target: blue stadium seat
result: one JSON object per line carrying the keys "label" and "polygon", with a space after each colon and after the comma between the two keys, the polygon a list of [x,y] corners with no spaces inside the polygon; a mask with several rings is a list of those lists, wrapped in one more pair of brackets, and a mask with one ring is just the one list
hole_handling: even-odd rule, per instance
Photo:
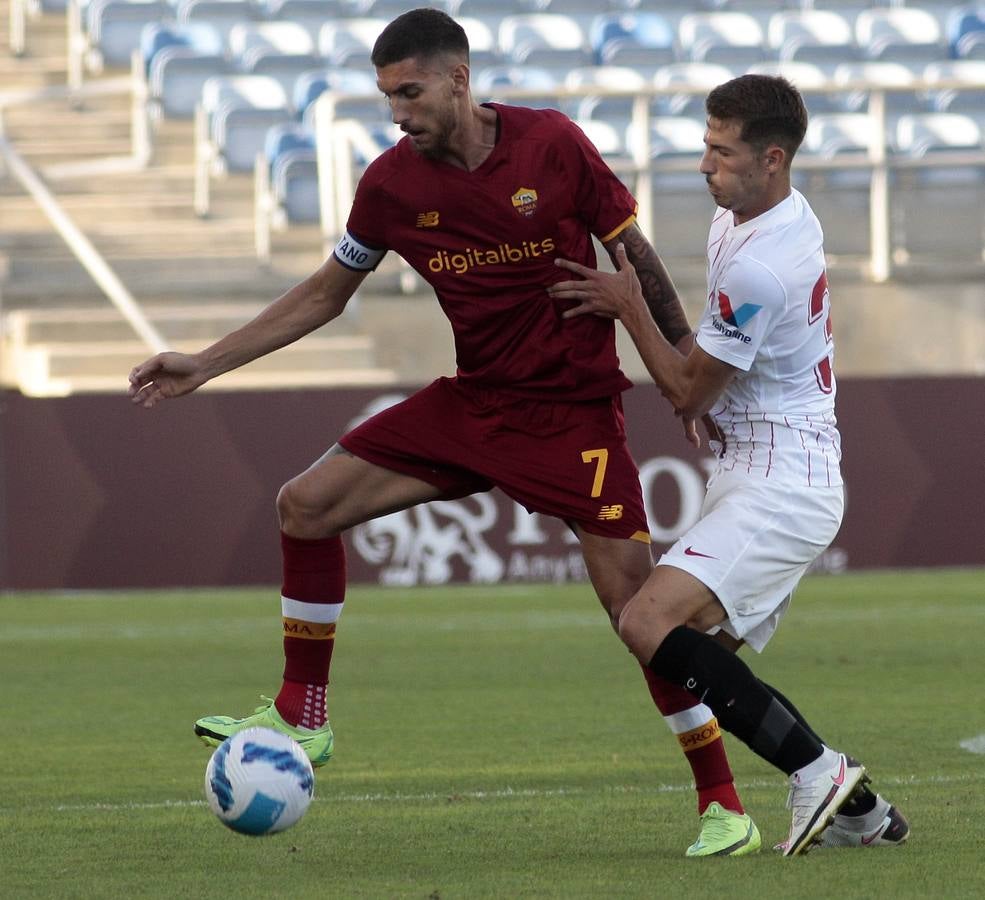
{"label": "blue stadium seat", "polygon": [[[479,71],[474,78],[475,92],[478,98],[491,100],[504,99],[508,103],[536,108],[541,107],[561,108],[561,103],[556,91],[562,85],[556,74],[548,69],[524,66],[494,66]],[[498,92],[505,88],[536,92],[529,97],[508,99],[501,96]]]}
{"label": "blue stadium seat", "polygon": [[594,60],[585,32],[575,19],[567,15],[549,14],[527,14],[503,17],[498,32],[498,43],[505,58],[515,65],[532,66],[561,71],[577,66],[591,65]]}
{"label": "blue stadium seat", "polygon": [[207,118],[209,138],[213,146],[215,157],[227,172],[252,172],[257,154],[262,150],[267,131],[270,126],[292,121],[292,112],[286,93],[276,80],[266,76],[241,75],[210,78],[202,88],[202,107]]}
{"label": "blue stadium seat", "polygon": [[950,57],[957,59],[985,59],[985,5],[956,7],[947,18],[945,29]]}
{"label": "blue stadium seat", "polygon": [[[384,101],[377,87],[374,77],[367,71],[342,67],[329,67],[314,70],[304,73],[296,80],[291,97],[293,107],[298,117],[302,117],[318,97],[328,89],[363,99],[368,109],[371,102],[377,109],[372,118],[378,118],[378,110],[384,106]],[[363,118],[358,113],[355,118]]]}
{"label": "blue stadium seat", "polygon": [[146,24],[159,22],[172,16],[172,7],[164,0],[92,0],[85,9],[85,19],[89,48],[99,54],[101,65],[118,67],[130,66],[132,52],[140,46],[141,32]]}
{"label": "blue stadium seat", "polygon": [[177,0],[177,18],[179,22],[205,21],[211,23],[222,35],[224,41],[228,41],[229,33],[233,26],[240,23],[258,20],[263,17],[263,9],[251,0]]}
{"label": "blue stadium seat", "polygon": [[683,16],[678,26],[678,41],[684,58],[697,62],[707,62],[743,67],[765,59],[765,38],[762,27],[754,17],[744,12],[725,12],[693,13]]}
{"label": "blue stadium seat", "polygon": [[930,89],[928,99],[933,111],[961,113],[971,116],[980,126],[985,127],[985,60],[961,59],[928,64],[923,73],[923,78],[931,84],[949,81],[963,82],[968,89],[943,88],[939,90]]}
{"label": "blue stadium seat", "polygon": [[314,134],[302,125],[295,124],[274,126],[268,130],[264,145],[264,155],[269,169],[270,201],[278,224],[303,223],[312,223],[320,221],[317,156]]}
{"label": "blue stadium seat", "polygon": [[290,95],[297,79],[301,74],[322,64],[322,60],[315,48],[315,43],[308,30],[300,23],[284,21],[240,23],[234,26],[229,32],[229,52],[244,73],[266,75],[276,78]]}
{"label": "blue stadium seat", "polygon": [[375,17],[359,17],[326,22],[318,32],[318,51],[330,66],[349,66],[371,69],[370,57],[372,49],[379,35],[388,23],[387,19]]}
{"label": "blue stadium seat", "polygon": [[600,65],[630,66],[647,70],[651,70],[674,61],[676,57],[674,31],[665,17],[655,12],[634,12],[600,14],[590,24],[588,36],[596,61]]}
{"label": "blue stadium seat", "polygon": [[932,155],[942,159],[945,165],[904,169],[900,172],[899,187],[894,193],[892,220],[895,246],[911,257],[925,255],[935,259],[960,258],[980,263],[985,232],[985,165],[962,162],[969,153],[980,154],[983,148],[981,127],[969,117],[953,113],[935,113],[902,117],[897,124],[893,147],[900,158],[913,161],[929,162]]}
{"label": "blue stadium seat", "polygon": [[816,64],[800,61],[769,61],[752,65],[746,70],[752,74],[760,74],[783,77],[801,91],[810,115],[837,111],[839,104],[826,88],[830,80],[822,68]]}
{"label": "blue stadium seat", "polygon": [[485,67],[502,64],[503,58],[497,40],[497,34],[493,27],[486,21],[480,18],[472,17],[458,17],[457,21],[465,31],[469,41],[470,53],[470,64],[473,71]]}
{"label": "blue stadium seat", "polygon": [[231,74],[235,71],[235,64],[224,55],[222,35],[208,22],[162,24],[148,24],[141,33],[142,52],[148,66],[148,90],[156,116],[167,118],[191,118],[200,99],[203,85],[210,77]]}
{"label": "blue stadium seat", "polygon": [[734,77],[734,71],[722,65],[700,62],[680,62],[661,67],[653,76],[652,83],[654,87],[668,89],[678,87],[700,88],[700,93],[677,93],[656,98],[652,105],[655,112],[661,115],[676,115],[704,120],[705,116],[704,107],[705,96],[710,90]]}
{"label": "blue stadium seat", "polygon": [[[885,95],[885,110],[890,126],[902,115],[928,111],[928,103],[924,96],[912,87],[921,73],[898,62],[875,61],[844,63],[836,67],[833,74],[833,81],[839,86],[862,82],[885,88],[909,88],[905,90],[886,90]],[[870,90],[859,89],[839,92],[842,109],[848,112],[863,112],[869,109]]]}
{"label": "blue stadium seat", "polygon": [[603,121],[611,125],[618,131],[624,132],[631,120],[634,100],[628,96],[607,96],[602,93],[590,93],[592,87],[626,90],[639,90],[646,87],[647,81],[637,69],[622,66],[601,65],[571,69],[563,82],[566,88],[586,92],[584,97],[574,102],[572,117],[582,120]]}
{"label": "blue stadium seat", "polygon": [[348,0],[266,0],[263,19],[270,21],[291,21],[302,25],[316,42],[320,28],[328,21],[346,17],[349,9]]}
{"label": "blue stadium seat", "polygon": [[777,12],[770,18],[767,29],[767,44],[779,59],[784,61],[793,60],[827,64],[836,64],[858,58],[858,50],[852,27],[846,18],[834,10],[804,9]]}
{"label": "blue stadium seat", "polygon": [[855,25],[856,42],[864,56],[870,60],[893,61],[920,65],[946,57],[946,52],[942,33],[937,19],[928,11],[914,7],[866,9],[859,13]]}
{"label": "blue stadium seat", "polygon": [[155,55],[161,50],[167,47],[183,47],[204,55],[221,56],[224,51],[222,36],[212,25],[203,22],[181,24],[174,22],[153,22],[145,25],[141,31],[139,45],[145,69],[148,74]]}
{"label": "blue stadium seat", "polygon": [[601,155],[610,160],[621,158],[628,158],[624,138],[617,128],[609,122],[596,119],[574,119],[575,123],[586,135]]}

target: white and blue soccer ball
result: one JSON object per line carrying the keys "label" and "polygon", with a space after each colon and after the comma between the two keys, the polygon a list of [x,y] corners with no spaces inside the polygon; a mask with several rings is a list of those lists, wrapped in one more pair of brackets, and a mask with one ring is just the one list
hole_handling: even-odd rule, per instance
{"label": "white and blue soccer ball", "polygon": [[205,777],[205,794],[211,810],[226,826],[240,833],[259,836],[282,831],[296,823],[304,815],[313,797],[314,775],[310,760],[298,743],[288,736],[268,728],[255,727],[243,730],[226,739],[214,752],[208,764]]}

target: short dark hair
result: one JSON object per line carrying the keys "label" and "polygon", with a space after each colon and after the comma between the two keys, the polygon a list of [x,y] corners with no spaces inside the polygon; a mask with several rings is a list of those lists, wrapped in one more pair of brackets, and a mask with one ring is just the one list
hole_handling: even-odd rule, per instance
{"label": "short dark hair", "polygon": [[417,8],[404,13],[389,23],[376,40],[371,55],[373,66],[380,68],[411,58],[429,59],[437,55],[450,54],[461,56],[466,63],[469,55],[469,42],[464,29],[453,19],[441,10],[430,8]]}
{"label": "short dark hair", "polygon": [[784,148],[791,159],[799,147],[807,130],[808,114],[801,94],[791,83],[782,77],[752,74],[747,74],[735,78],[713,89],[706,99],[706,111],[710,118],[736,121],[742,124],[740,139],[753,146],[759,153],[772,143]]}

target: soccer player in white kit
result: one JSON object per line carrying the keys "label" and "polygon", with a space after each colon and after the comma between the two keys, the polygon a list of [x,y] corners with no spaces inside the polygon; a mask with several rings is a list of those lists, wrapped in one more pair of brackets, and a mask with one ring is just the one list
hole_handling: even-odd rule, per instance
{"label": "soccer player in white kit", "polygon": [[773,634],[802,575],[838,533],[844,508],[839,436],[834,411],[833,341],[821,226],[804,197],[790,185],[790,163],[806,132],[807,114],[800,94],[782,78],[746,74],[714,89],[707,99],[708,122],[701,168],[717,207],[708,238],[708,300],[690,352],[685,357],[663,339],[647,313],[636,272],[618,249],[616,273],[601,273],[561,259],[557,263],[582,277],[549,287],[551,296],[580,301],[567,315],[592,313],[620,317],[653,378],[684,420],[689,439],[699,441],[693,423],[704,416],[717,458],[698,522],[663,555],[644,587],[625,603],[619,617],[619,634],[644,667],[690,690],[710,708],[721,725],[790,777],[792,825],[782,850],[792,857],[819,843],[837,846],[898,846],[908,838],[909,825],[894,807],[867,788],[865,770],[854,758],[826,746],[785,696],[758,680],[734,652],[745,642],[760,652]]}

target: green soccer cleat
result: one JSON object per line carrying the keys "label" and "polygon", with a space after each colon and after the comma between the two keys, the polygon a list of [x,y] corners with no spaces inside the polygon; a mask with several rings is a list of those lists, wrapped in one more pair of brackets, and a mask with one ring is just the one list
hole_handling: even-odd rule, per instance
{"label": "green soccer cleat", "polygon": [[195,733],[207,746],[216,747],[232,735],[247,728],[256,727],[269,728],[287,735],[293,739],[302,747],[315,768],[326,764],[332,756],[334,748],[334,736],[330,725],[327,721],[320,729],[312,730],[293,726],[284,721],[276,709],[273,699],[261,696],[264,704],[256,708],[254,714],[240,719],[223,716],[207,716],[197,720],[194,727]]}
{"label": "green soccer cleat", "polygon": [[761,846],[761,838],[758,829],[749,815],[736,813],[724,808],[717,802],[712,802],[701,816],[701,830],[697,841],[686,850],[686,857],[726,856],[740,856],[758,852]]}

